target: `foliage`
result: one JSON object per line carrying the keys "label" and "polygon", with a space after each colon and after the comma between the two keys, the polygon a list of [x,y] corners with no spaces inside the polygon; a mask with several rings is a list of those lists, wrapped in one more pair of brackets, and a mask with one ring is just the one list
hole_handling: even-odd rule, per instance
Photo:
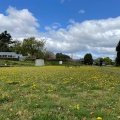
{"label": "foliage", "polygon": [[57,59],[61,60],[70,59],[70,56],[60,53],[56,53],[56,59]]}
{"label": "foliage", "polygon": [[89,53],[87,53],[84,57],[84,63],[90,65],[94,64],[93,63],[93,59],[91,54]]}
{"label": "foliage", "polygon": [[56,59],[56,57],[53,52],[47,51],[46,50],[44,57],[45,60],[54,59]]}
{"label": "foliage", "polygon": [[104,120],[118,120],[119,118],[120,104],[119,100],[120,88],[119,86],[120,82],[120,77],[119,75],[120,71],[120,67],[104,67],[100,68],[96,67],[85,67],[73,68],[52,66],[44,67],[14,67],[3,69],[5,68],[0,68],[0,76],[1,74],[0,81],[0,115],[0,119],[3,120],[19,120],[17,119],[24,120],[96,120],[97,118],[101,118]]}
{"label": "foliage", "polygon": [[24,50],[25,51],[21,54],[26,54],[31,56],[34,57],[39,58],[43,58],[45,49],[44,47],[45,43],[45,41],[43,40],[39,41],[41,40],[36,40],[35,37],[29,37],[31,38],[24,39],[23,42],[22,47]]}
{"label": "foliage", "polygon": [[12,43],[11,39],[12,40],[11,36],[8,32],[7,34],[7,31],[5,31],[1,33],[0,36],[0,51],[3,52],[9,51],[9,44],[11,44]]}
{"label": "foliage", "polygon": [[119,66],[120,66],[120,41],[119,41],[116,47],[117,54],[116,61],[116,65]]}
{"label": "foliage", "polygon": [[112,64],[112,60],[108,57],[106,57],[102,60],[108,65],[111,65]]}
{"label": "foliage", "polygon": [[27,38],[23,40],[23,42],[16,40],[14,42],[10,48],[10,50],[15,52],[18,53],[19,53],[25,56],[29,56],[29,58],[43,58],[45,51],[45,47],[44,49],[45,43],[45,41],[43,40],[38,40],[34,37],[29,37],[31,38]]}
{"label": "foliage", "polygon": [[7,66],[5,67],[12,66],[10,67],[17,66],[35,66],[35,62],[31,61],[20,61],[17,59],[5,59],[7,60],[3,59],[5,60],[0,59],[0,67],[3,67]]}
{"label": "foliage", "polygon": [[17,53],[17,54],[24,53],[24,49],[22,47],[22,42],[17,40],[15,40],[13,44],[10,46],[10,50]]}

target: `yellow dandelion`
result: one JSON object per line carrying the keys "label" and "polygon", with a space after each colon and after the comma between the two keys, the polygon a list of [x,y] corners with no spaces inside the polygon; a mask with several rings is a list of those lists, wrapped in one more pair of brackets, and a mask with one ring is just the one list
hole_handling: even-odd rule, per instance
{"label": "yellow dandelion", "polygon": [[102,120],[102,118],[101,117],[97,117],[97,120]]}

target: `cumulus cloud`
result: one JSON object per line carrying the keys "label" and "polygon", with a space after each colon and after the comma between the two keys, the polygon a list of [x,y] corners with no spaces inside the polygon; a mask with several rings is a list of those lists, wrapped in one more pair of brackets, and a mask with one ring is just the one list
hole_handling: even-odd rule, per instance
{"label": "cumulus cloud", "polygon": [[25,37],[33,35],[31,34],[36,34],[37,32],[37,27],[39,27],[39,25],[36,18],[34,17],[32,13],[31,13],[26,9],[21,10],[17,10],[16,8],[10,6],[6,11],[6,15],[0,14],[0,31],[8,30],[13,36],[17,38],[18,37],[22,37],[20,36]]}
{"label": "cumulus cloud", "polygon": [[93,57],[95,58],[100,56],[102,57],[106,57],[115,58],[116,55],[115,48],[120,38],[120,17],[97,20],[87,20],[80,23],[72,19],[69,20],[69,25],[65,28],[61,28],[61,27],[60,23],[56,23],[56,22],[49,26],[44,27],[48,31],[40,33],[37,29],[40,26],[37,20],[34,16],[30,11],[26,9],[20,10],[15,9],[17,8],[9,7],[6,12],[6,15],[2,14],[0,14],[0,32],[2,32],[6,30],[11,34],[13,38],[21,39],[33,36],[37,38],[38,39],[43,39],[43,37],[46,41],[46,44],[47,50],[54,52],[60,52],[68,54],[73,54],[73,57],[77,57],[78,58],[83,57],[87,53],[92,53]]}
{"label": "cumulus cloud", "polygon": [[[59,28],[61,29],[56,30],[52,30],[48,33],[51,37],[51,41],[54,42],[53,47],[52,46],[50,47],[55,49],[54,50],[58,52],[73,53],[79,53],[81,54],[85,52],[92,52],[95,56],[98,55],[109,57],[111,57],[115,56],[115,48],[118,42],[120,34],[120,17],[116,17],[118,18],[111,18],[99,20],[88,20],[81,23],[75,22],[73,19],[70,25],[65,29]],[[48,42],[49,44],[49,41]]]}

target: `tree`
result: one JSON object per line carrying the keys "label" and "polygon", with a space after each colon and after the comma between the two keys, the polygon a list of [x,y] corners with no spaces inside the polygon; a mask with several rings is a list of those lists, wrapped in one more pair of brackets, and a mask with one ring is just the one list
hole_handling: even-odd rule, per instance
{"label": "tree", "polygon": [[43,58],[44,57],[45,47],[44,49],[45,43],[45,41],[43,40],[39,41],[41,40],[36,40],[35,37],[31,37],[23,40],[22,49],[22,54],[25,55],[29,55],[31,57],[39,58]]}
{"label": "tree", "polygon": [[94,64],[93,63],[93,59],[91,54],[89,53],[87,53],[84,57],[84,63],[90,65]]}
{"label": "tree", "polygon": [[62,53],[56,53],[56,59],[62,59]]}
{"label": "tree", "polygon": [[56,59],[63,60],[71,59],[70,58],[70,56],[60,53],[57,53],[56,55]]}
{"label": "tree", "polygon": [[21,51],[25,51],[22,49],[22,42],[21,42],[17,40],[13,41],[15,42],[10,46],[10,51],[15,52],[18,54],[23,52]]}
{"label": "tree", "polygon": [[63,56],[63,59],[70,59],[70,56],[63,54],[62,58]]}
{"label": "tree", "polygon": [[106,63],[105,64],[111,65],[109,64],[112,64],[112,61],[109,57],[106,57],[102,60]]}
{"label": "tree", "polygon": [[53,52],[47,51],[46,50],[44,58],[47,60],[50,59],[55,59],[56,57]]}
{"label": "tree", "polygon": [[116,47],[117,54],[116,61],[116,65],[119,66],[120,66],[120,39]]}
{"label": "tree", "polygon": [[9,51],[9,44],[13,43],[12,42],[11,40],[12,40],[11,36],[8,32],[7,34],[7,31],[5,31],[1,33],[0,36],[0,51],[2,52]]}

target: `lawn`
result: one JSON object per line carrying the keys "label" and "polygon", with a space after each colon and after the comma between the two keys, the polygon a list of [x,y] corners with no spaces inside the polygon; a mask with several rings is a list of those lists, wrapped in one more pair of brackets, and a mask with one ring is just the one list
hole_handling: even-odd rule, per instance
{"label": "lawn", "polygon": [[18,67],[0,68],[0,120],[96,120],[98,116],[105,120],[120,120],[120,67],[100,67],[82,66],[78,68],[74,67],[54,66],[45,66],[43,67]]}

